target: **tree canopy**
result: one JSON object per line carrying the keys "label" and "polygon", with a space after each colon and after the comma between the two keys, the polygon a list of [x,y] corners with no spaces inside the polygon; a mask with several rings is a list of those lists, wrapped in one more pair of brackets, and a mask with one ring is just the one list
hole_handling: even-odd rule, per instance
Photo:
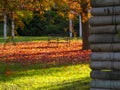
{"label": "tree canopy", "polygon": [[[90,0],[1,0],[0,3],[0,10],[2,14],[6,13],[7,14],[11,14],[9,13],[14,12],[15,19],[16,17],[18,20],[18,16],[20,16],[24,18],[27,18],[28,16],[27,14],[28,14],[28,11],[34,13],[32,12],[37,12],[35,11],[39,12],[40,15],[43,15],[46,10],[55,10],[60,13],[62,14],[60,15],[64,15],[64,12],[71,13],[69,12],[74,12],[74,14],[78,14],[81,13],[84,21],[86,21],[88,17],[88,11],[90,8]],[[27,13],[26,15],[26,11]]]}

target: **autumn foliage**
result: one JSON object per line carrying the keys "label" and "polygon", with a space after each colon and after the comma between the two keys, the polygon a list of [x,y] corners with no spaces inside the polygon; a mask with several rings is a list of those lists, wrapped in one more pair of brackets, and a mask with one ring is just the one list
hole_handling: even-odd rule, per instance
{"label": "autumn foliage", "polygon": [[2,62],[9,63],[19,63],[23,65],[29,65],[39,63],[56,64],[74,64],[82,62],[89,61],[90,59],[89,54],[90,56],[90,50],[84,50],[86,51],[81,50],[82,47],[81,42],[75,41],[71,42],[70,45],[71,46],[66,46],[66,44],[59,44],[57,48],[56,45],[56,43],[49,45],[47,45],[47,42],[43,41],[41,42],[23,42],[17,43],[17,45],[15,46],[11,44],[7,44],[6,46],[0,45],[0,59]]}

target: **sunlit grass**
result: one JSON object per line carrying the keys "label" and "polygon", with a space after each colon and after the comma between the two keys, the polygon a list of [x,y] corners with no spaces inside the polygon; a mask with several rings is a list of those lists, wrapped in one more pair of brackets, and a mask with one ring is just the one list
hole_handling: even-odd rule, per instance
{"label": "sunlit grass", "polygon": [[[47,36],[38,37],[34,36],[16,36],[15,38],[15,42],[23,42],[36,41],[46,41],[47,40]],[[0,38],[0,43],[4,43],[4,39],[1,35]],[[10,37],[7,37],[7,41],[9,39],[11,41],[9,38]]]}
{"label": "sunlit grass", "polygon": [[44,64],[40,64],[29,66],[22,66],[19,64],[2,64],[4,63],[0,64],[0,69],[2,66],[2,69],[0,71],[0,90],[89,90],[89,85],[90,77],[89,79],[90,71],[89,64],[85,64],[71,65],[63,66],[65,65],[59,66],[47,66]]}
{"label": "sunlit grass", "polygon": [[[40,41],[48,41],[48,36],[15,36],[15,42],[28,42],[35,41],[33,42]],[[0,36],[0,43],[4,43],[4,39],[3,36]],[[71,40],[76,41],[77,40],[81,40],[81,38],[71,38]],[[9,38],[10,37],[7,37],[7,41]],[[10,39],[10,41],[11,41],[11,40]]]}
{"label": "sunlit grass", "polygon": [[34,36],[16,36],[15,39],[16,42],[24,42],[28,41],[26,42],[31,41],[44,41],[48,40],[48,37],[46,36],[40,36],[42,37]]}

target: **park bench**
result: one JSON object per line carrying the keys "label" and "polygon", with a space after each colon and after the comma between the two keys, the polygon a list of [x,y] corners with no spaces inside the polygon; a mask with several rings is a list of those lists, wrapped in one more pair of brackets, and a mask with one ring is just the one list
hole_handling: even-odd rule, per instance
{"label": "park bench", "polygon": [[68,35],[64,34],[48,34],[48,45],[49,47],[52,43],[56,43],[54,44],[58,47],[59,44],[62,43],[67,45],[65,46],[70,46],[70,37]]}

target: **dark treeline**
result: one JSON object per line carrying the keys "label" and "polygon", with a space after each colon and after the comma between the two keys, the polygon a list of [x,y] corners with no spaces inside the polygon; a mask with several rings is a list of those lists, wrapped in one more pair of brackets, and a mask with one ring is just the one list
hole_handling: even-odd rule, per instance
{"label": "dark treeline", "polygon": [[[18,35],[23,36],[45,36],[49,34],[69,34],[69,20],[67,16],[68,16],[67,14],[64,16],[60,15],[58,12],[54,11],[46,11],[44,14],[44,16],[40,16],[40,15],[36,13],[35,12],[33,17],[29,22],[25,20],[23,20],[25,26],[23,27],[25,28],[18,27],[17,29]],[[73,34],[77,36],[79,27],[79,23],[78,18],[77,16],[73,21]]]}

